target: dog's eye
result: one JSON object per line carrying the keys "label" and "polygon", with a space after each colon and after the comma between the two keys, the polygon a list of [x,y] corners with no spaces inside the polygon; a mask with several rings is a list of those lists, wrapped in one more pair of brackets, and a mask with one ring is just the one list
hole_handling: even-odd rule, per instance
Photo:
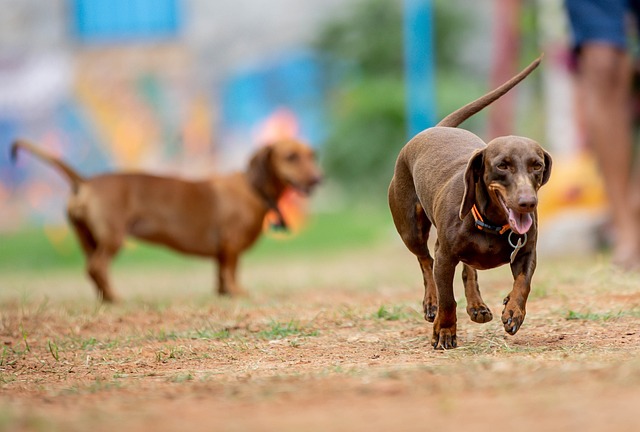
{"label": "dog's eye", "polygon": [[501,170],[508,170],[509,166],[506,162],[500,162],[497,166],[498,169]]}
{"label": "dog's eye", "polygon": [[535,162],[534,164],[533,162],[532,169],[535,171],[539,171],[543,169],[543,164],[540,162]]}
{"label": "dog's eye", "polygon": [[287,155],[286,155],[285,159],[289,162],[297,162],[299,159],[299,154],[297,153],[291,153]]}

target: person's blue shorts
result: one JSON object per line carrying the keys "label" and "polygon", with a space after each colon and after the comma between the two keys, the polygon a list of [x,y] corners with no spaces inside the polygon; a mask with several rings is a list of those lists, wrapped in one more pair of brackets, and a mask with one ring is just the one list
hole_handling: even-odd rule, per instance
{"label": "person's blue shorts", "polygon": [[577,53],[585,42],[599,42],[608,43],[625,50],[628,45],[629,26],[628,15],[632,14],[636,21],[636,29],[640,29],[640,0],[565,0],[565,5],[567,10],[572,32],[572,46]]}

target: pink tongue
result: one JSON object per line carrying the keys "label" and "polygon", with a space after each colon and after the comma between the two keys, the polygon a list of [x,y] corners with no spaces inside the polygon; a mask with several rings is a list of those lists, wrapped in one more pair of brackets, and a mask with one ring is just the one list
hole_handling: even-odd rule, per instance
{"label": "pink tongue", "polygon": [[523,234],[527,232],[531,228],[533,221],[530,213],[518,213],[509,208],[508,215],[509,223],[513,231],[514,231],[518,234]]}

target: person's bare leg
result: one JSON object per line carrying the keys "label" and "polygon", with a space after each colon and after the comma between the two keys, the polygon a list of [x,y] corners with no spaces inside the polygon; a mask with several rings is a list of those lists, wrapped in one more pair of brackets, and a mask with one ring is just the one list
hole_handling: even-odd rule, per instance
{"label": "person's bare leg", "polygon": [[615,231],[614,262],[626,268],[633,268],[640,265],[640,251],[638,222],[631,203],[630,182],[631,175],[632,141],[630,102],[631,72],[631,59],[627,52],[606,44],[591,43],[583,46],[579,57],[578,74],[578,95],[582,104],[584,126],[589,145],[597,158],[602,174],[606,191],[609,201]]}

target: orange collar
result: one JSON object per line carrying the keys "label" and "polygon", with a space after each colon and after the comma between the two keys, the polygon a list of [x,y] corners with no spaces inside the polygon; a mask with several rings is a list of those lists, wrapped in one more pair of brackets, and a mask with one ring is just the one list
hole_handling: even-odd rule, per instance
{"label": "orange collar", "polygon": [[485,222],[482,216],[477,208],[475,204],[474,204],[471,210],[475,220],[475,226],[480,230],[499,235],[502,235],[510,229],[510,225],[507,224],[500,226],[493,225],[489,223]]}

